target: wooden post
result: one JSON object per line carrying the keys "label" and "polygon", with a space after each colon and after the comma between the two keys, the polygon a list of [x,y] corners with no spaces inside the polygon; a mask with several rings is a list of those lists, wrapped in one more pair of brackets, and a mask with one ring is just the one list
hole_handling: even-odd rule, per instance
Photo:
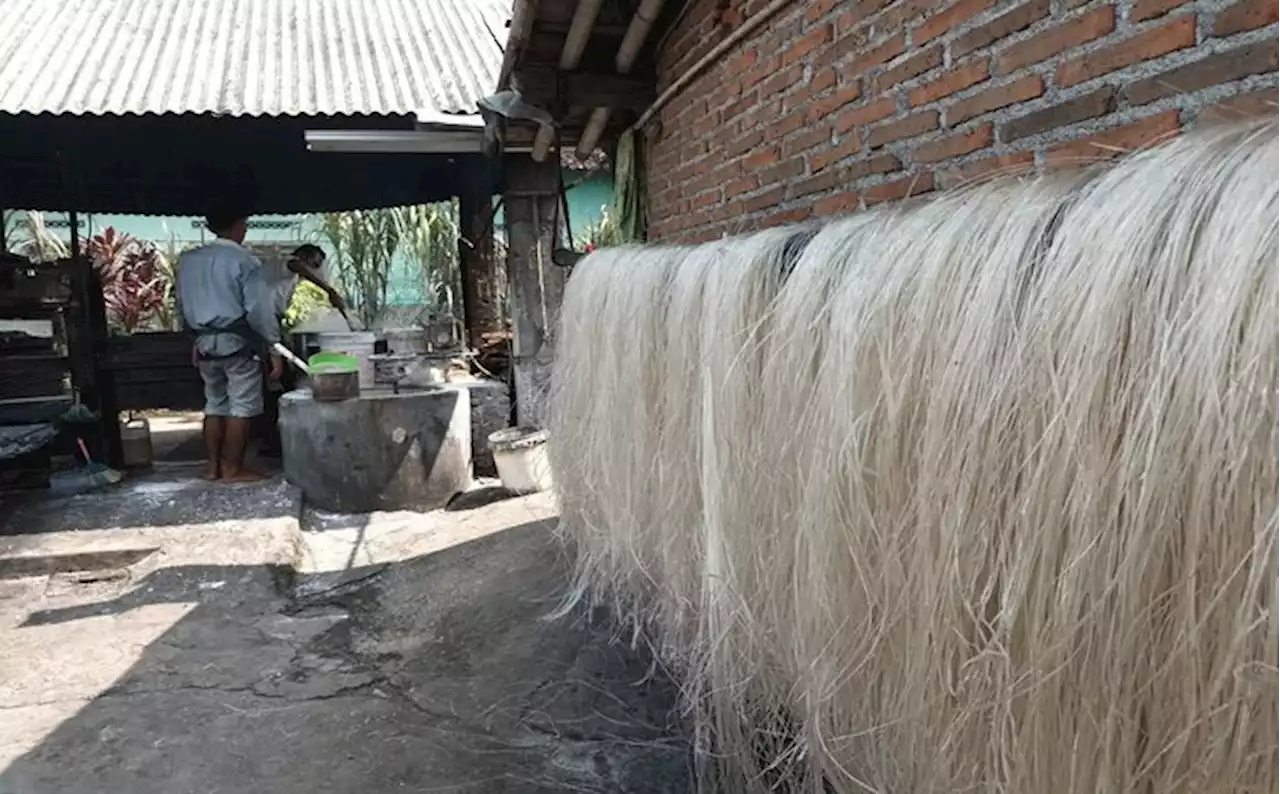
{"label": "wooden post", "polygon": [[546,404],[554,352],[554,336],[562,300],[566,272],[552,262],[559,181],[559,157],[540,163],[534,162],[528,155],[510,155],[505,164],[504,200],[508,246],[507,258],[508,282],[512,307],[512,359],[514,374],[516,420],[521,426],[545,427]]}
{"label": "wooden post", "polygon": [[459,258],[462,280],[462,300],[467,346],[477,351],[501,337],[505,329],[503,315],[499,273],[499,263],[495,261],[493,245],[493,219],[492,198],[488,190],[469,184],[459,196]]}
{"label": "wooden post", "polygon": [[82,316],[85,322],[85,334],[81,339],[81,355],[91,356],[93,370],[92,387],[81,389],[80,397],[83,403],[100,414],[101,454],[104,461],[114,467],[122,467],[123,453],[114,373],[106,363],[109,359],[109,333],[106,316],[105,300],[100,276],[92,261],[83,253],[78,228],[79,215],[75,210],[68,213],[70,223],[71,260],[84,281],[84,308]]}

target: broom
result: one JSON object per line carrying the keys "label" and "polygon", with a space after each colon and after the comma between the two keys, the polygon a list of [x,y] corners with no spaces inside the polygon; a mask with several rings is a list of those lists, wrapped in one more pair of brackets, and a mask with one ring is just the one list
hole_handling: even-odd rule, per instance
{"label": "broom", "polygon": [[85,460],[84,471],[92,484],[96,486],[116,484],[122,480],[124,475],[118,471],[92,459],[82,438],[77,437],[77,444]]}

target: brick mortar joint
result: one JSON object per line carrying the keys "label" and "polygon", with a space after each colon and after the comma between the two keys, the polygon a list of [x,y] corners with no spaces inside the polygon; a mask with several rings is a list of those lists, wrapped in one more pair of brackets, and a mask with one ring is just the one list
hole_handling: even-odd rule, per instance
{"label": "brick mortar joint", "polygon": [[[1058,87],[1050,74],[1043,96],[980,115],[952,127],[945,127],[832,161],[831,169],[890,153],[901,158],[905,170],[886,174],[863,175],[852,183],[864,189],[922,171],[909,157],[911,148],[972,131],[990,122],[997,130],[1004,123],[1091,93],[1104,86],[1122,94],[1120,84],[1197,62],[1214,54],[1274,38],[1275,25],[1204,41],[1200,45],[1134,64],[1066,88]],[[1170,96],[1131,109],[1123,103],[1100,117],[1060,126],[1010,143],[997,138],[990,147],[927,165],[926,170],[939,172],[987,158],[1030,151],[1176,109],[1184,117],[1208,103],[1258,89],[1275,87],[1275,71],[1205,87],[1192,93]],[[1132,3],[1122,4],[1121,21],[1111,33],[1092,42],[1015,71],[1006,77],[1004,86],[1029,73],[1048,73],[1061,63],[1136,35],[1137,31],[1162,27],[1180,16],[1197,13],[1200,26],[1211,23],[1211,13],[1231,6],[1231,2],[1201,2],[1140,23],[1127,22]],[[939,73],[933,69],[886,92],[896,97],[896,114],[879,122],[888,125],[920,110],[937,109],[993,87],[991,80],[915,108],[906,108],[904,100],[910,85],[922,84]],[[1064,15],[1059,2],[1051,3],[1049,18],[974,52],[990,59],[1021,38],[1030,38],[1039,31],[1094,11],[1101,3],[1089,3]],[[820,176],[809,168],[809,158],[840,142],[829,137],[797,151],[806,166],[801,173],[723,201],[738,202]],[[796,199],[787,199],[745,215],[754,218],[811,206],[825,197],[850,188],[847,184]],[[1011,10],[1004,8],[993,10],[951,30],[942,38],[948,49],[956,37]],[[721,207],[711,207],[689,219],[692,229],[725,225],[709,216]],[[712,132],[699,139],[712,148],[694,155],[697,163],[716,155],[722,138]],[[818,72],[811,63],[802,61],[803,80],[781,92],[780,98],[798,91]],[[768,140],[761,145],[777,145],[812,132],[811,127],[803,127],[782,138]],[[866,92],[863,99],[849,107],[861,107],[881,97]],[[890,64],[899,64],[919,52],[908,51]],[[703,91],[715,95],[717,84],[709,83]],[[817,95],[826,96],[838,89],[834,86]],[[735,160],[749,157],[749,149]],[[691,174],[685,181],[705,176]]]}

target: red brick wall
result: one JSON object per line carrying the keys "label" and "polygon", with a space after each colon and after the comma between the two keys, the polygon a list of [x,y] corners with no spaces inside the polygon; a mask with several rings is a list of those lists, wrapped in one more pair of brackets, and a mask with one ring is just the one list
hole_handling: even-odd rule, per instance
{"label": "red brick wall", "polygon": [[[1233,114],[1276,113],[1278,0],[797,0],[708,69],[659,113],[660,126],[648,136],[651,238],[658,241],[695,241],[859,208],[951,186],[998,169],[1054,166],[1107,157],[1175,133],[1204,113]],[[660,47],[659,89],[665,88],[768,0],[698,0]]]}

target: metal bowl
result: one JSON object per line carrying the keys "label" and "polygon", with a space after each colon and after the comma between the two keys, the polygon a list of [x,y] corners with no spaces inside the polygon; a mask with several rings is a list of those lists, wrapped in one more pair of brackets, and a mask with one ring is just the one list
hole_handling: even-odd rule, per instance
{"label": "metal bowl", "polygon": [[347,371],[345,372],[313,372],[309,377],[310,384],[313,397],[316,401],[340,401],[357,398],[360,394],[359,375],[358,371]]}

